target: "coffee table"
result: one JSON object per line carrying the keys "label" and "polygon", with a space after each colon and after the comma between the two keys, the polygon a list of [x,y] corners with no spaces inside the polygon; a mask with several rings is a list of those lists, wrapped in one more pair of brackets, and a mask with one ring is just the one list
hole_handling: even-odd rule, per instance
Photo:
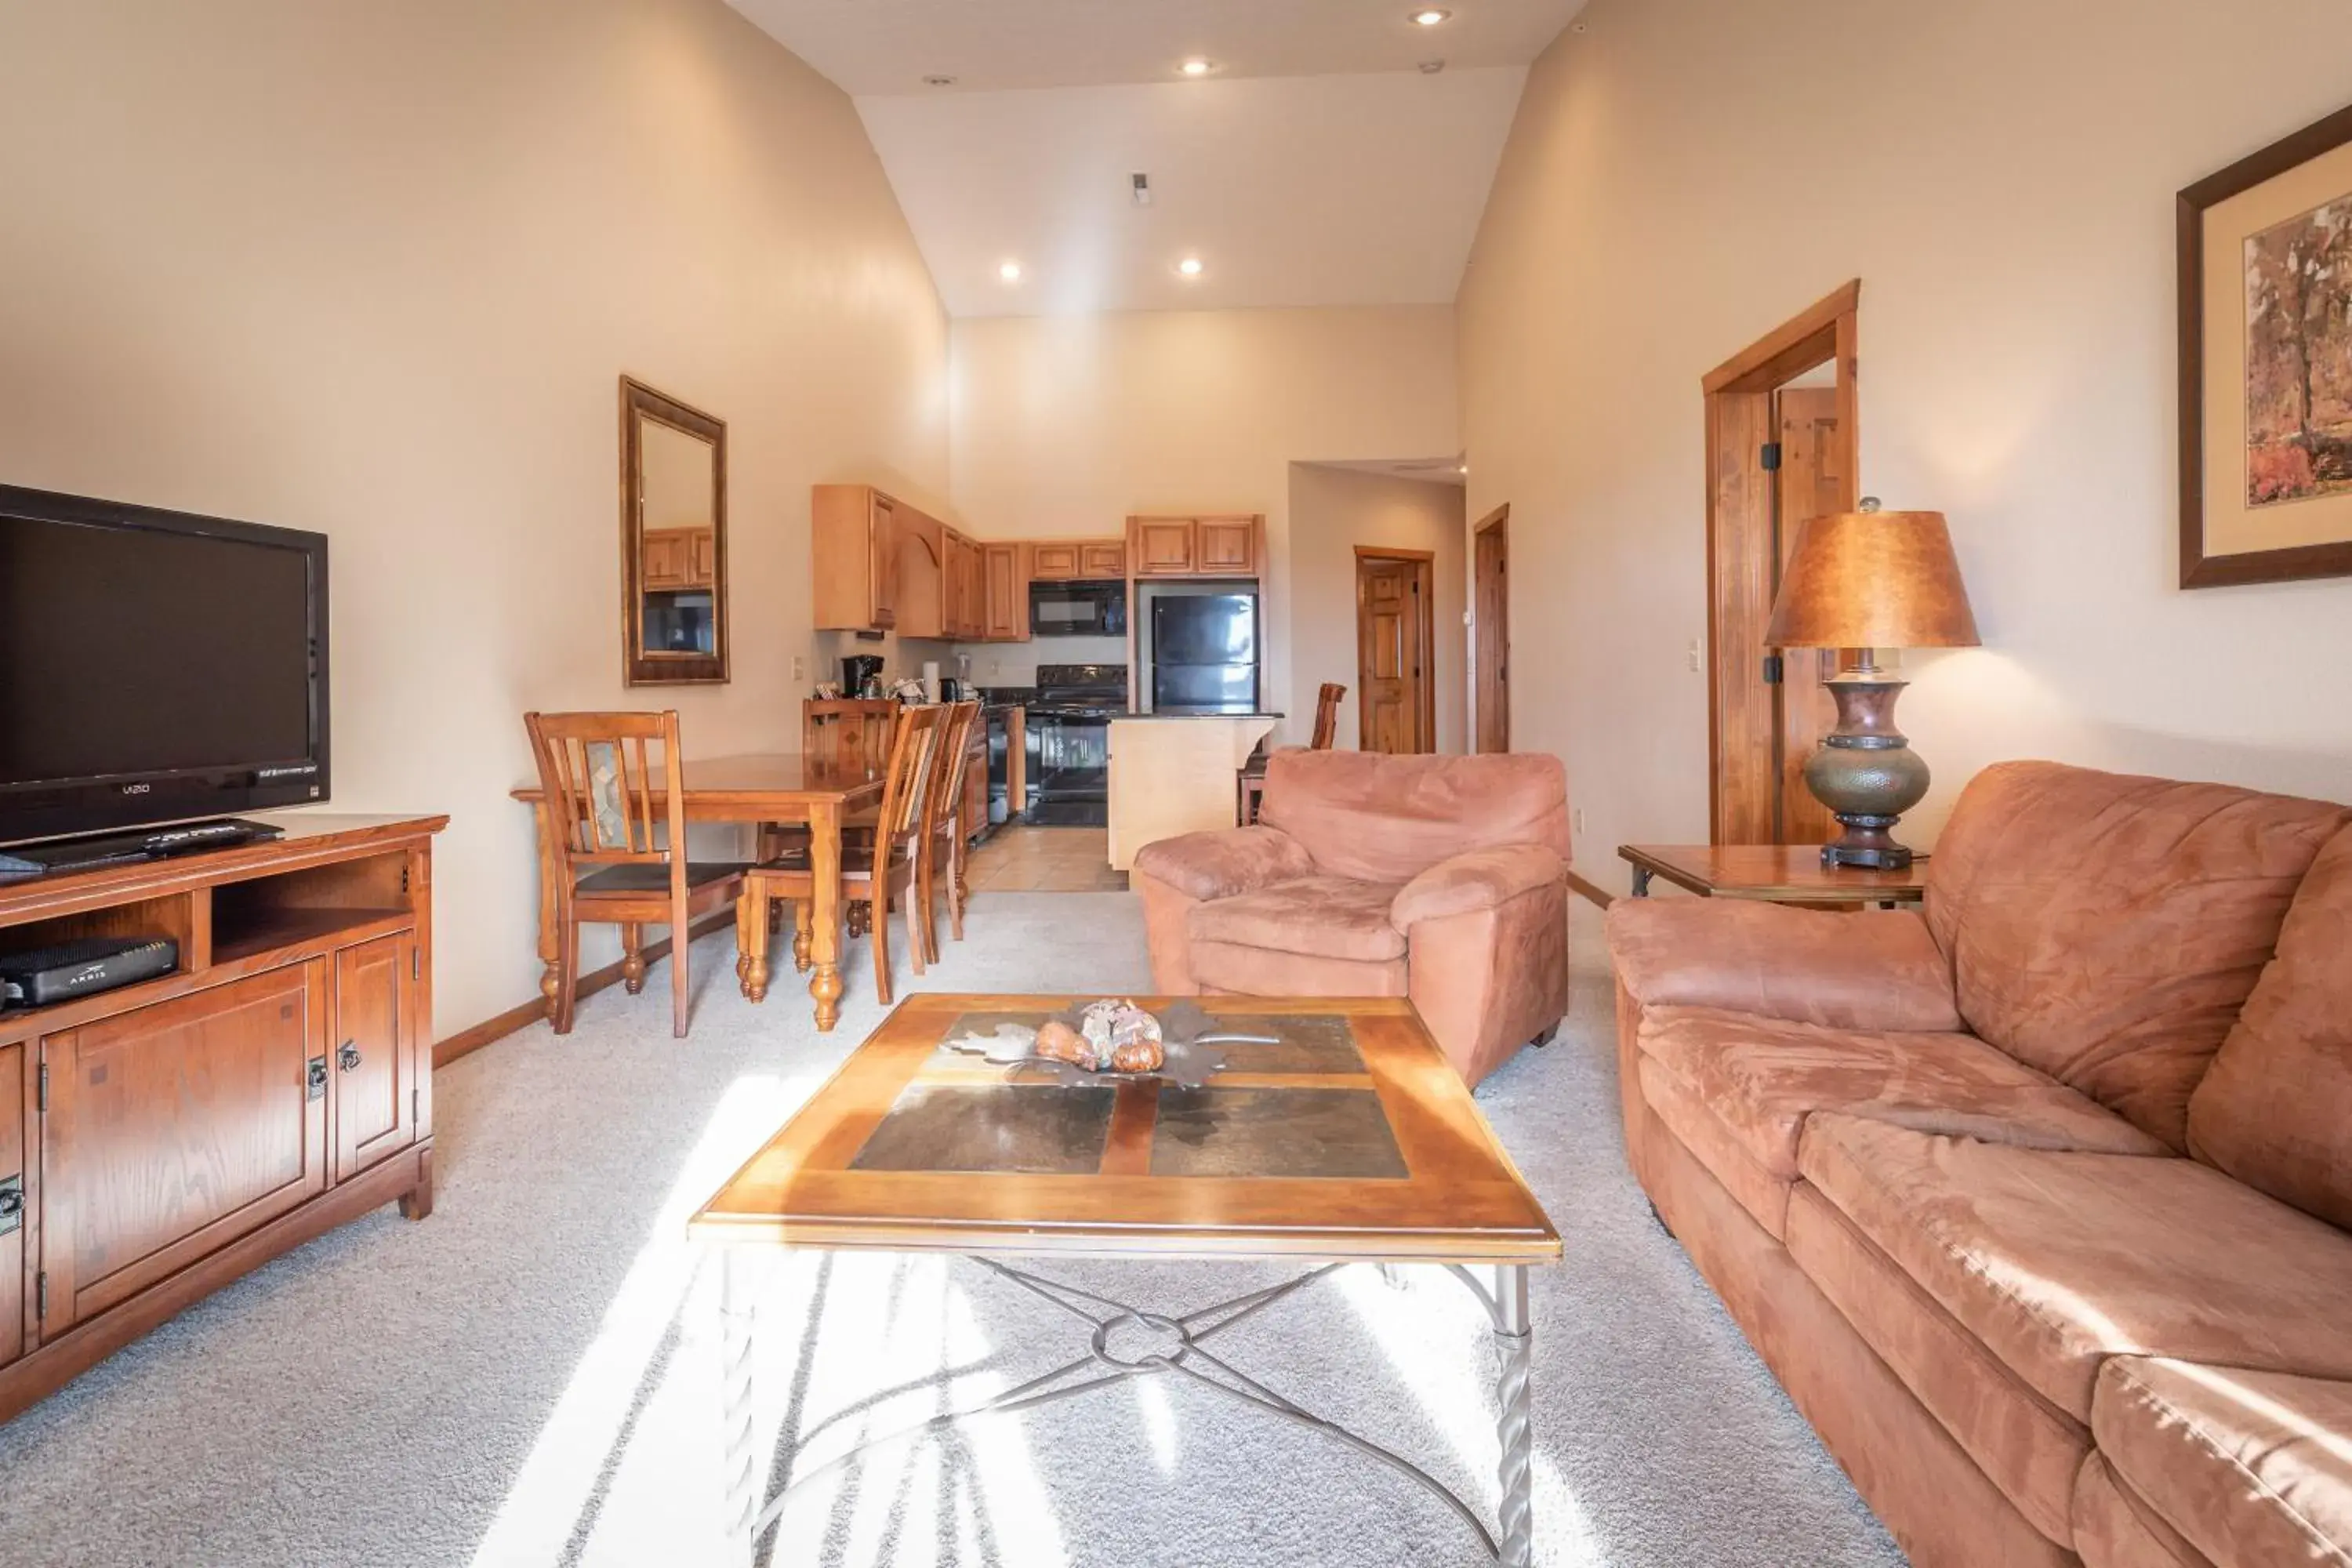
{"label": "coffee table", "polygon": [[[1521,1568],[1532,1562],[1528,1268],[1558,1260],[1559,1237],[1407,1000],[1202,998],[1221,1026],[1275,1037],[1272,1044],[1224,1046],[1228,1068],[1198,1090],[1150,1079],[1063,1085],[1034,1069],[1003,1068],[943,1049],[943,1039],[1004,1022],[1036,1023],[1078,997],[923,994],[903,1001],[825,1086],[693,1216],[690,1233],[720,1251],[727,1521],[744,1557],[798,1487],[877,1445],[920,1437],[958,1421],[1024,1410],[1145,1375],[1181,1377],[1340,1443],[1431,1490],[1465,1521],[1493,1561]],[[752,1250],[761,1247],[958,1254],[1084,1321],[1085,1354],[987,1401],[878,1438],[799,1477],[761,1508],[752,1448]],[[1226,1362],[1215,1336],[1349,1263],[1443,1266],[1468,1285],[1488,1313],[1498,1345],[1499,1528],[1422,1468],[1369,1438],[1326,1421]],[[1295,1279],[1175,1317],[1040,1276],[1012,1261],[1055,1258],[1298,1261],[1313,1266]]]}

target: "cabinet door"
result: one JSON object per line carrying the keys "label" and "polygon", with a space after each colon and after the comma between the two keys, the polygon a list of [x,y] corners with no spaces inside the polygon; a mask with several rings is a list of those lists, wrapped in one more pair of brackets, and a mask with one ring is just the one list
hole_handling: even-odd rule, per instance
{"label": "cabinet door", "polygon": [[1255,525],[1253,520],[1202,521],[1198,527],[1199,571],[1212,574],[1255,575],[1257,569],[1255,547]]}
{"label": "cabinet door", "polygon": [[26,1297],[25,1244],[32,1216],[28,1197],[34,1183],[25,1157],[24,1099],[26,1047],[14,1045],[0,1049],[0,1365],[16,1360],[25,1350]]}
{"label": "cabinet door", "polygon": [[974,641],[983,639],[987,634],[986,572],[984,552],[976,541],[963,540],[961,546],[961,562],[965,583],[963,603],[966,615],[964,634]]}
{"label": "cabinet door", "polygon": [[326,1189],[328,1174],[327,963],[316,959],[195,993],[43,1039],[49,1098],[42,1126],[40,1268],[47,1276],[47,1310],[39,1329],[46,1340],[249,1233]]}
{"label": "cabinet door", "polygon": [[1078,547],[1078,573],[1085,579],[1122,579],[1127,575],[1125,545],[1119,541],[1083,542]]}
{"label": "cabinet door", "polygon": [[1031,548],[1031,575],[1037,580],[1067,580],[1076,578],[1080,574],[1081,549],[1078,545],[1068,543],[1037,543]]}
{"label": "cabinet door", "polygon": [[389,936],[337,952],[334,959],[333,1026],[333,1180],[342,1182],[415,1142],[417,1090],[416,947],[413,935]]}
{"label": "cabinet door", "polygon": [[689,587],[709,589],[715,586],[717,576],[715,531],[698,530],[689,536],[690,551],[687,573]]}
{"label": "cabinet door", "polygon": [[1134,530],[1134,572],[1136,575],[1192,574],[1196,570],[1197,525],[1190,520],[1139,520]]}
{"label": "cabinet door", "polygon": [[868,626],[875,629],[891,629],[895,625],[898,567],[898,529],[895,510],[889,502],[877,496],[872,506],[868,536]]}
{"label": "cabinet door", "polygon": [[988,826],[988,755],[984,732],[975,724],[975,731],[981,734],[980,743],[967,753],[960,828],[967,843]]}
{"label": "cabinet door", "polygon": [[642,561],[642,584],[647,590],[674,590],[687,585],[689,563],[687,542],[683,535],[674,531],[656,531],[646,534],[644,541]]}
{"label": "cabinet door", "polygon": [[1027,639],[1026,584],[1019,567],[1020,547],[1013,544],[990,544],[984,547],[986,615],[983,636],[990,640],[1024,640]]}

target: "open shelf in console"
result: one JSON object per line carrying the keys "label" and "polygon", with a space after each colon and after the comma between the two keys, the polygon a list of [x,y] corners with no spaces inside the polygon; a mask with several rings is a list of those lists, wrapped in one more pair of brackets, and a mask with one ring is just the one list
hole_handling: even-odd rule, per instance
{"label": "open shelf in console", "polygon": [[282,948],[316,943],[326,939],[375,926],[394,927],[413,921],[413,908],[407,883],[409,859],[405,852],[388,852],[226,882],[211,889],[211,959],[216,965],[235,963]]}
{"label": "open shelf in console", "polygon": [[[184,975],[206,963],[197,903],[206,896],[200,890],[168,893],[137,898],[99,908],[0,927],[0,955],[20,954],[97,937],[172,940],[177,946],[177,959],[172,973]],[[9,1014],[10,1020],[28,1015],[21,1012]]]}

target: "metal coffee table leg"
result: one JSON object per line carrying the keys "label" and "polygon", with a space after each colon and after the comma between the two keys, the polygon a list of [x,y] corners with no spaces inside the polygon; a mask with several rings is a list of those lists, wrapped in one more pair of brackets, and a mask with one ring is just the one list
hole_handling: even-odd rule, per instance
{"label": "metal coffee table leg", "polygon": [[1527,1269],[1522,1266],[1499,1267],[1493,1311],[1500,1363],[1498,1378],[1498,1435],[1500,1442],[1499,1562],[1507,1568],[1530,1568],[1533,1556],[1532,1499],[1532,1454],[1530,1381],[1532,1349]]}
{"label": "metal coffee table leg", "polygon": [[730,1562],[751,1563],[755,1539],[752,1525],[756,1502],[752,1363],[753,1261],[738,1247],[719,1247],[720,1272],[721,1365],[724,1511]]}

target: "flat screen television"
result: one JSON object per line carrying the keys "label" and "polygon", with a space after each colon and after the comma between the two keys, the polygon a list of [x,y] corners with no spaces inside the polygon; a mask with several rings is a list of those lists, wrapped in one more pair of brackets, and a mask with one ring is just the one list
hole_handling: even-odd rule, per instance
{"label": "flat screen television", "polygon": [[329,796],[328,540],[320,534],[0,485],[0,844],[323,801]]}

